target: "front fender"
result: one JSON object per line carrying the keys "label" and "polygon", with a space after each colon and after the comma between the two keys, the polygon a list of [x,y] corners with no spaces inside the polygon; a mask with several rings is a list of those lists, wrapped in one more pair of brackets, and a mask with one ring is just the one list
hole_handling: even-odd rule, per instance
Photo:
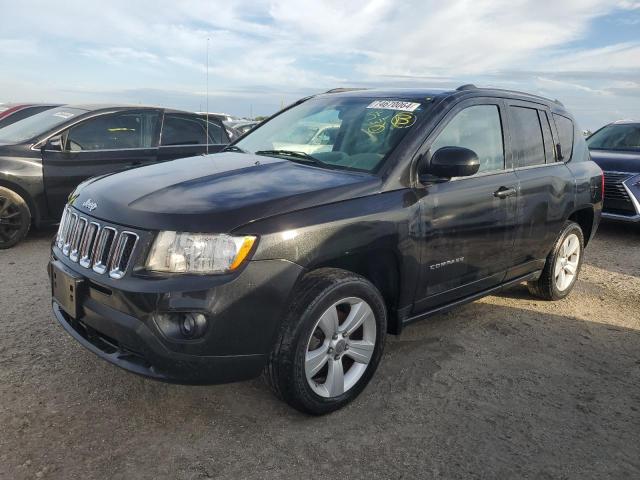
{"label": "front fender", "polygon": [[42,162],[38,159],[24,158],[12,156],[0,156],[0,186],[8,188],[14,191],[24,198],[30,208],[32,217],[36,225],[38,225],[49,220],[46,202],[46,198],[44,188]]}

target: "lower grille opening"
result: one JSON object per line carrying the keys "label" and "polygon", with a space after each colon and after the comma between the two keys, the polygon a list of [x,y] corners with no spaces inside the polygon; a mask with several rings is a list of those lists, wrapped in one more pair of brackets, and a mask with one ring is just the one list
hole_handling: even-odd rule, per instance
{"label": "lower grille opening", "polygon": [[91,281],[89,281],[89,286],[90,288],[99,292],[105,295],[110,296],[113,294],[112,290],[108,288]]}

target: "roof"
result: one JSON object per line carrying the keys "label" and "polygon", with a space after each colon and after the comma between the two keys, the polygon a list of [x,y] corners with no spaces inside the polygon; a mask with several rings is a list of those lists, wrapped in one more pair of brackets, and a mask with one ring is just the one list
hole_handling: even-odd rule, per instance
{"label": "roof", "polygon": [[401,98],[417,100],[423,100],[426,98],[456,96],[471,96],[486,95],[502,97],[509,97],[562,106],[559,101],[550,99],[536,95],[518,91],[493,88],[485,88],[477,87],[472,84],[465,84],[455,89],[417,88],[389,88],[383,89],[377,88],[373,89],[363,88],[338,88],[330,90],[320,95],[334,95],[356,97],[383,98]]}
{"label": "roof", "polygon": [[37,106],[58,106],[62,104],[54,103],[35,103],[25,102],[23,103],[17,102],[13,103],[0,103],[0,110],[3,110],[11,108],[21,108]]}
{"label": "roof", "polygon": [[65,107],[83,110],[90,112],[105,110],[135,109],[162,109],[168,112],[189,113],[193,113],[187,111],[158,106],[149,105],[129,104],[114,104],[106,103],[104,104],[71,104],[61,105]]}
{"label": "roof", "polygon": [[640,120],[624,119],[620,119],[622,120],[617,120],[611,123],[612,124],[640,124]]}

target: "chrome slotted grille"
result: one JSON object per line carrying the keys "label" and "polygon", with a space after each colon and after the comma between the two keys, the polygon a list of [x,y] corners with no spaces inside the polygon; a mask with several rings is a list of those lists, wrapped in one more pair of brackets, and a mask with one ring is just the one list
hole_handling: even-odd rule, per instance
{"label": "chrome slotted grille", "polygon": [[56,246],[72,261],[87,269],[91,269],[100,275],[108,273],[111,278],[120,279],[125,275],[130,265],[133,252],[139,238],[136,233],[124,230],[120,231],[115,227],[101,224],[86,217],[80,216],[66,206],[56,237]]}
{"label": "chrome slotted grille", "polygon": [[618,210],[622,213],[627,211],[635,214],[635,210],[631,199],[623,183],[625,181],[633,176],[633,174],[622,172],[618,172],[604,171],[605,186],[604,197],[605,210]]}

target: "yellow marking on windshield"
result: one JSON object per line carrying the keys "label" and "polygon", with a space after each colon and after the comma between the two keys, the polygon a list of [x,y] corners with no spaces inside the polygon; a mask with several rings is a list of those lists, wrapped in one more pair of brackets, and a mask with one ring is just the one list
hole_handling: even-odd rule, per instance
{"label": "yellow marking on windshield", "polygon": [[412,113],[406,112],[398,112],[393,116],[391,120],[391,124],[393,128],[407,128],[411,126],[415,123],[416,117]]}

